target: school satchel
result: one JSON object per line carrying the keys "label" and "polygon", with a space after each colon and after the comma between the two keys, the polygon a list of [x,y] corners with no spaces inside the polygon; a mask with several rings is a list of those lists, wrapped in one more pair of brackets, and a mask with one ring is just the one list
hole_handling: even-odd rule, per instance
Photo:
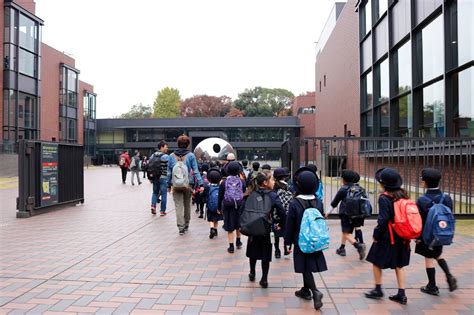
{"label": "school satchel", "polygon": [[279,188],[277,191],[277,195],[279,198],[282,204],[285,210],[287,214],[288,212],[290,202],[293,200],[293,194],[288,190],[284,190],[286,189]]}
{"label": "school satchel", "polygon": [[173,189],[177,191],[189,189],[190,182],[189,179],[189,173],[188,168],[184,162],[186,159],[186,155],[179,157],[175,154],[173,153],[177,161],[172,170],[172,183]]}
{"label": "school satchel", "polygon": [[148,162],[145,169],[147,173],[147,178],[152,181],[160,178],[162,174],[162,170],[161,159],[162,154],[153,154],[149,161]]}
{"label": "school satchel", "polygon": [[450,245],[453,241],[455,230],[455,219],[450,208],[444,205],[445,195],[443,194],[440,201],[436,202],[425,195],[420,198],[430,202],[431,206],[429,209],[422,235],[424,243],[431,249],[436,246],[441,246]]}
{"label": "school satchel", "polygon": [[271,222],[270,214],[272,207],[270,196],[268,194],[261,191],[254,191],[247,197],[240,218],[240,231],[243,235],[250,236],[264,236],[270,234],[272,221]]}
{"label": "school satchel", "polygon": [[242,202],[243,198],[243,191],[242,182],[239,176],[228,176],[225,182],[225,191],[224,195],[223,202],[225,206],[233,206],[237,207]]}
{"label": "school satchel", "polygon": [[370,217],[372,213],[372,207],[368,198],[366,192],[364,188],[356,184],[357,185],[350,186],[347,193],[345,200],[345,214],[352,219],[360,219]]}
{"label": "school satchel", "polygon": [[320,211],[315,208],[314,202],[303,201],[302,199],[296,198],[305,210],[304,209],[303,217],[301,222],[298,240],[298,245],[301,251],[308,254],[328,249],[329,248],[330,238],[329,232],[326,221]]}
{"label": "school satchel", "polygon": [[218,200],[219,190],[219,186],[215,184],[211,184],[209,188],[209,191],[207,203],[207,209],[211,212],[216,213],[218,209]]}
{"label": "school satchel", "polygon": [[[415,202],[409,198],[407,199],[399,199],[394,202],[394,222],[389,222],[388,226],[390,235],[391,243],[393,245],[395,244],[393,234],[393,229],[400,238],[409,241],[417,238],[421,235],[422,229],[422,219],[417,206]],[[394,198],[391,195],[387,193],[383,193],[392,199]]]}

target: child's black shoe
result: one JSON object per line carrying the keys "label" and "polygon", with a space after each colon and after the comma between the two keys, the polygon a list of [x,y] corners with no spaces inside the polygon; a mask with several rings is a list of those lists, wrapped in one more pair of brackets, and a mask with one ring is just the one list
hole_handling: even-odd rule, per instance
{"label": "child's black shoe", "polygon": [[234,253],[234,246],[232,243],[228,248],[228,250],[227,248],[228,253]]}
{"label": "child's black shoe", "polygon": [[420,291],[424,293],[436,296],[438,296],[440,292],[439,293],[439,288],[436,286],[431,286],[427,285],[420,288]]}
{"label": "child's black shoe", "polygon": [[395,295],[389,296],[389,299],[395,302],[399,303],[403,305],[406,305],[407,303],[407,297],[405,295],[401,295],[397,294]]}
{"label": "child's black shoe", "polygon": [[448,278],[447,276],[447,281],[449,286],[449,290],[450,292],[455,291],[458,287],[456,278],[452,277],[454,276],[449,276]]}
{"label": "child's black shoe", "polygon": [[314,291],[313,292],[313,296],[314,308],[317,310],[319,310],[323,305],[322,301],[323,295],[320,291],[316,290]]}
{"label": "child's black shoe", "polygon": [[263,280],[262,279],[259,283],[262,288],[268,288],[268,282]]}
{"label": "child's black shoe", "polygon": [[249,273],[248,276],[250,281],[253,281],[251,282],[255,281],[255,274],[251,273]]}
{"label": "child's black shoe", "polygon": [[280,249],[276,249],[278,250],[275,250],[275,258],[280,259],[281,257],[281,253]]}
{"label": "child's black shoe", "polygon": [[301,290],[295,291],[295,296],[296,296],[303,299],[307,300],[311,300],[312,299],[312,295],[309,289],[303,288],[299,289]]}
{"label": "child's black shoe", "polygon": [[339,248],[336,250],[336,254],[337,254],[344,257],[345,255],[346,257],[346,252],[345,248]]}
{"label": "child's black shoe", "polygon": [[375,288],[368,292],[365,292],[365,296],[366,298],[375,299],[381,299],[384,295],[382,290],[379,290]]}
{"label": "child's black shoe", "polygon": [[237,239],[236,244],[237,249],[241,249],[242,245],[243,245],[241,241],[239,240],[241,239]]}

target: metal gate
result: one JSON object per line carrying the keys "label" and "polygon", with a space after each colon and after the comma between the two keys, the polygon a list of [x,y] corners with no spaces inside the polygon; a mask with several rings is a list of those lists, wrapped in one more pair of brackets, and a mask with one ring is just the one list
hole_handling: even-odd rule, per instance
{"label": "metal gate", "polygon": [[351,169],[359,173],[361,178],[360,184],[369,192],[375,213],[378,213],[377,199],[380,188],[374,177],[375,171],[382,167],[392,167],[400,173],[404,181],[404,187],[415,201],[425,191],[421,186],[420,175],[423,168],[430,167],[439,169],[443,176],[440,188],[445,192],[450,194],[454,202],[454,214],[474,214],[474,195],[473,152],[474,139],[450,138],[429,139],[423,138],[367,138],[345,137],[316,137],[312,138],[304,138],[301,144],[304,155],[302,164],[316,164],[325,189],[325,204],[328,206],[341,184],[339,177],[343,169]]}
{"label": "metal gate", "polygon": [[19,153],[18,157],[19,169],[19,195],[17,199],[17,218],[26,218],[39,213],[46,208],[63,204],[84,202],[84,172],[83,168],[84,158],[83,159],[84,151],[83,146],[79,145],[37,141],[21,140],[19,144]]}

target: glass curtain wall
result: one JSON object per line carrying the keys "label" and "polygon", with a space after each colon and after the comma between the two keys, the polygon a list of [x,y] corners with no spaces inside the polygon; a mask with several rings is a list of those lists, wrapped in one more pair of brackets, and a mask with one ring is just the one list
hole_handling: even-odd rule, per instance
{"label": "glass curtain wall", "polygon": [[39,139],[39,105],[40,101],[39,92],[40,76],[39,72],[41,39],[41,23],[31,18],[22,12],[12,7],[5,3],[4,12],[4,26],[3,33],[4,37],[3,50],[4,58],[3,63],[4,67],[3,76],[3,141],[8,142],[15,142],[22,139]]}
{"label": "glass curtain wall", "polygon": [[78,112],[77,108],[78,102],[78,71],[64,65],[62,65],[60,69],[60,121],[59,125],[60,135],[60,142],[77,143],[78,139],[77,133],[78,131],[77,122]]}

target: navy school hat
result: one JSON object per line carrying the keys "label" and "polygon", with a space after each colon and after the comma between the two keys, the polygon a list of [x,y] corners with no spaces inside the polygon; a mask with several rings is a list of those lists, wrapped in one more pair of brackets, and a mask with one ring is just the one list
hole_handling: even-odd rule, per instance
{"label": "navy school hat", "polygon": [[240,172],[241,167],[239,163],[235,161],[232,161],[228,163],[226,171],[227,171],[228,175],[233,176],[237,176]]}
{"label": "navy school hat", "polygon": [[319,180],[316,174],[310,171],[304,170],[303,171],[295,174],[295,184],[297,188],[298,189],[296,190],[302,194],[308,195],[312,195],[316,192],[319,187]]}
{"label": "navy school hat", "polygon": [[360,175],[356,172],[352,170],[344,169],[341,174],[341,178],[345,180],[346,182],[351,183],[358,183],[360,179]]}
{"label": "navy school hat", "polygon": [[219,183],[222,178],[222,174],[221,173],[218,169],[212,168],[208,171],[207,175],[207,179],[208,179],[210,183],[214,183],[215,184]]}
{"label": "navy school hat", "polygon": [[288,171],[284,168],[278,168],[274,170],[273,174],[274,178],[284,178],[289,176],[289,175]]}
{"label": "navy school hat", "polygon": [[396,190],[396,189],[400,189],[403,183],[403,181],[400,175],[395,169],[389,168],[381,168],[376,172],[375,176],[376,180],[380,183],[387,189]]}
{"label": "navy school hat", "polygon": [[434,183],[438,184],[441,179],[442,175],[440,171],[436,169],[432,168],[426,168],[422,170],[421,175],[422,180],[428,183]]}

